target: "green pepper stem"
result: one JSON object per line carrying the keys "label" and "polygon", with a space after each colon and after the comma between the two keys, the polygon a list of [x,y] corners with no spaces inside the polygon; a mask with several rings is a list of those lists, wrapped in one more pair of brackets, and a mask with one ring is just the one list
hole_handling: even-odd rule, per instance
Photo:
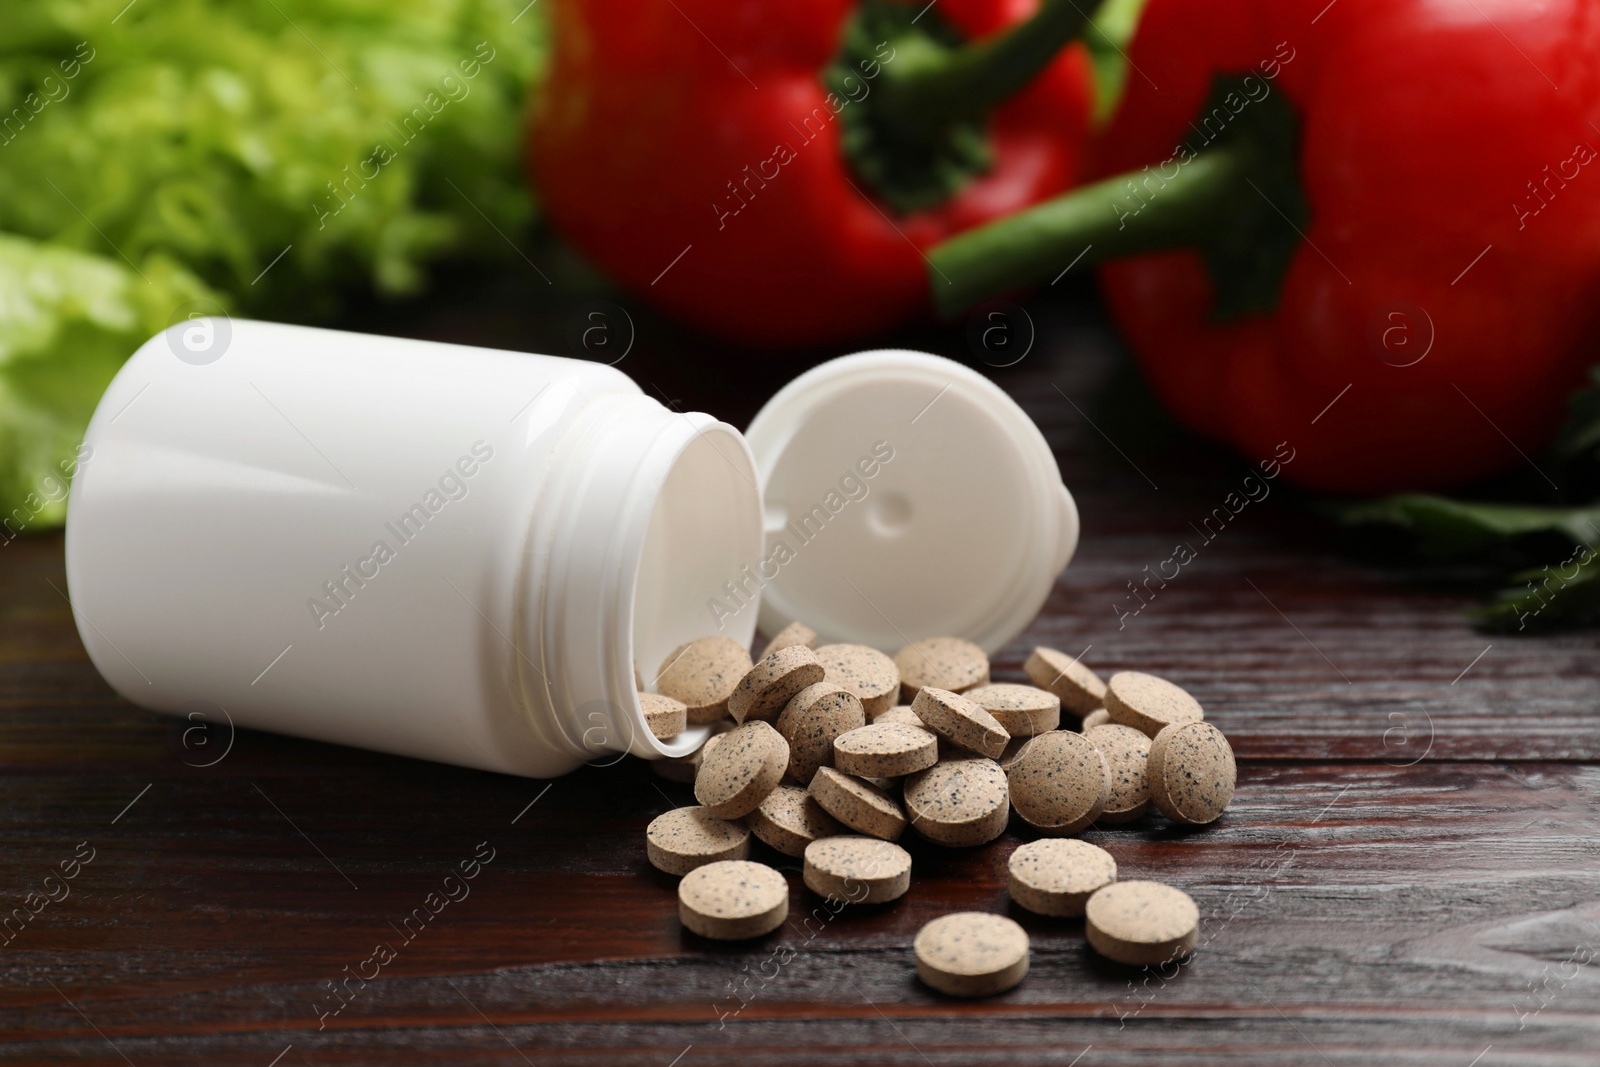
{"label": "green pepper stem", "polygon": [[909,37],[896,45],[899,51],[893,63],[883,66],[883,80],[874,90],[881,95],[876,107],[899,130],[912,137],[932,138],[955,121],[978,116],[1014,95],[1050,63],[1060,50],[1079,33],[1088,20],[1079,0],[1045,0],[1034,15],[1011,28],[956,48],[946,47],[929,38]]}
{"label": "green pepper stem", "polygon": [[1103,180],[951,238],[929,251],[930,287],[934,304],[941,314],[950,317],[981,301],[1059,276],[1067,267],[1197,242],[1229,224],[1228,204],[1236,199],[1245,175],[1249,153],[1231,146],[1217,146],[1176,165],[1177,173],[1169,178],[1156,167]]}

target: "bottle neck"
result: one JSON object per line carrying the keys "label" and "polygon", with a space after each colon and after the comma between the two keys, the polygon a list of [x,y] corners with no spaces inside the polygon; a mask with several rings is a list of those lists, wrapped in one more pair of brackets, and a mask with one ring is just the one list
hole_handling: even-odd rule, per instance
{"label": "bottle neck", "polygon": [[[762,548],[759,477],[739,431],[704,414],[674,412],[641,393],[599,398],[587,405],[558,447],[551,483],[540,497],[523,589],[528,639],[516,665],[527,705],[556,742],[582,761],[607,764],[627,753],[647,757],[685,754],[699,744],[703,730],[693,729],[668,742],[655,739],[646,727],[636,694],[635,668],[646,687],[669,652],[685,641],[719,631],[706,602]],[[729,621],[721,632],[747,645],[753,636],[755,612]]]}

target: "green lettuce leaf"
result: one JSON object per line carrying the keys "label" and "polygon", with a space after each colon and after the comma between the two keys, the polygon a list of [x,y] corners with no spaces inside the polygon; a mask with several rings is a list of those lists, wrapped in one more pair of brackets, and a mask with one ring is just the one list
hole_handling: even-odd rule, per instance
{"label": "green lettuce leaf", "polygon": [[98,398],[127,357],[145,340],[166,326],[172,310],[189,301],[215,298],[203,283],[164,256],[151,256],[140,274],[121,261],[0,234],[0,502],[0,544],[17,535],[57,526],[64,519],[67,481],[75,451]]}
{"label": "green lettuce leaf", "polygon": [[404,293],[420,286],[422,263],[454,250],[509,252],[494,227],[511,234],[528,221],[532,208],[519,167],[525,91],[541,61],[543,38],[536,10],[516,19],[526,0],[159,0],[34,0],[0,9],[0,229],[141,263],[152,252],[166,253],[250,310],[331,310],[338,287],[366,278],[381,292]]}
{"label": "green lettuce leaf", "polygon": [[520,0],[28,0],[0,6],[0,233],[5,233],[0,331],[0,514],[23,507],[31,530],[60,522],[59,501],[34,509],[25,499],[57,477],[102,389],[120,362],[196,293],[208,293],[231,312],[298,321],[327,317],[353,292],[404,295],[422,287],[427,263],[454,254],[521,264],[511,245],[534,215],[521,164],[526,92],[543,64],[544,36],[539,8]]}

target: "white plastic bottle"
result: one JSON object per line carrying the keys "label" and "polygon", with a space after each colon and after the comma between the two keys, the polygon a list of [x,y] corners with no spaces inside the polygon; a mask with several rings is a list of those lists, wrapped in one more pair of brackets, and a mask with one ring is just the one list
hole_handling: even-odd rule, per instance
{"label": "white plastic bottle", "polygon": [[772,400],[744,435],[707,415],[669,411],[614,368],[576,360],[237,320],[182,323],[147,342],[119,372],[93,416],[68,506],[67,574],[79,631],[96,667],[125,698],[154,709],[480,768],[547,777],[613,752],[655,757],[692,751],[703,727],[664,743],[648,734],[635,698],[635,666],[645,681],[678,643],[716,632],[749,644],[759,617],[769,632],[797,616],[827,637],[894,649],[918,637],[954,632],[994,650],[1028,624],[1077,545],[1078,516],[1041,434],[999,388],[961,365],[917,352],[873,352],[832,361],[805,374]]}

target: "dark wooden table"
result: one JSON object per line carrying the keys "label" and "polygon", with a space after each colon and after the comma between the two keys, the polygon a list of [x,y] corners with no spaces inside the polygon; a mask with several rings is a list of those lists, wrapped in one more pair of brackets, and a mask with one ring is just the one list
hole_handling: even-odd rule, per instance
{"label": "dark wooden table", "polygon": [[[1129,583],[1168,556],[1249,472],[1242,462],[1178,433],[1155,412],[1084,292],[1031,306],[1039,343],[1017,366],[992,372],[1044,428],[1084,514],[1083,546],[1038,620],[996,658],[996,678],[1021,680],[1020,661],[1037,642],[1080,653],[1095,667],[1150,669],[1190,687],[1240,756],[1239,793],[1223,820],[1204,831],[1177,831],[1158,818],[1084,835],[1113,852],[1125,877],[1162,878],[1191,892],[1202,912],[1201,947],[1186,966],[1148,973],[1107,964],[1087,950],[1080,922],[1046,921],[1008,909],[1002,872],[1017,835],[972,852],[911,844],[918,878],[901,902],[788,928],[758,943],[718,946],[679,929],[673,883],[645,863],[644,825],[690,793],[631,761],[544,784],[241,730],[221,762],[187,726],[121,702],[88,664],[66,602],[60,539],[19,540],[0,550],[0,904],[11,917],[0,948],[0,1062],[180,1064],[837,1064],[1435,1064],[1441,1067],[1600,1063],[1600,870],[1600,665],[1592,633],[1519,639],[1476,632],[1463,614],[1473,596],[1450,576],[1357,561],[1284,485],[1244,510],[1138,614],[1117,623]],[[408,309],[367,308],[352,321],[362,328],[539,350],[571,350],[579,299],[460,277],[433,301]],[[684,334],[634,308],[638,342],[621,366],[685,406],[744,421],[767,394],[820,354],[748,355]],[[954,909],[1013,913],[1033,936],[1032,972],[1018,989],[989,1001],[956,1002],[915,981],[910,941],[922,923]],[[493,853],[469,889],[408,943],[394,929],[461,860]],[[362,970],[379,941],[404,946],[336,1015],[332,984]],[[975,362],[960,328],[896,338]],[[792,874],[794,918],[818,905]]]}

